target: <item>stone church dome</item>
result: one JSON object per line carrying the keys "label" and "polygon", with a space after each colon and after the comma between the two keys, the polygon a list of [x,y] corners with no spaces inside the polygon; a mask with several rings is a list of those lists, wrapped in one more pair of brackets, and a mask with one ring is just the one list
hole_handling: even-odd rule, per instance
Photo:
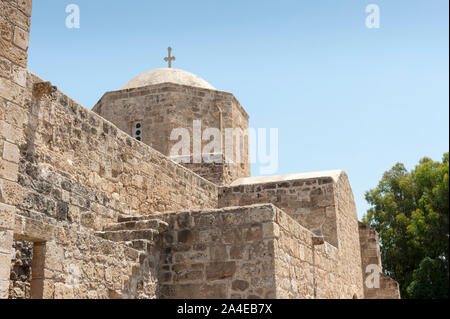
{"label": "stone church dome", "polygon": [[126,85],[122,87],[122,90],[147,86],[159,84],[164,83],[172,83],[189,86],[213,90],[217,90],[213,86],[199,76],[183,70],[171,68],[162,68],[160,69],[152,70],[144,73],[129,81]]}

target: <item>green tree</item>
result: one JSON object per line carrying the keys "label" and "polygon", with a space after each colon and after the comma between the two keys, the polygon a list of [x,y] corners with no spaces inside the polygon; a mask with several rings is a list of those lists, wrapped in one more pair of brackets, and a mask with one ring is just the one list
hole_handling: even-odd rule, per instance
{"label": "green tree", "polygon": [[366,199],[372,207],[368,211],[364,219],[365,223],[379,232],[381,244],[381,252],[386,273],[400,283],[402,298],[448,298],[448,290],[449,270],[448,266],[449,250],[449,153],[445,153],[442,162],[436,162],[428,158],[423,158],[415,169],[408,171],[403,164],[399,163],[384,174],[376,189],[371,190],[366,193]]}
{"label": "green tree", "polygon": [[414,271],[412,283],[407,288],[408,297],[416,299],[439,298],[448,298],[449,283],[448,280],[448,264],[442,259],[432,259],[427,257],[420,263],[419,268]]}

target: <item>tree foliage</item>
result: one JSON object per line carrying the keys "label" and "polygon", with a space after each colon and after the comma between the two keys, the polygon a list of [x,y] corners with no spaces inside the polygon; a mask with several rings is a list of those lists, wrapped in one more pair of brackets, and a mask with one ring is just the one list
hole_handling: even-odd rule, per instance
{"label": "tree foliage", "polygon": [[398,163],[390,170],[386,172],[376,188],[366,193],[366,199],[372,207],[368,211],[364,219],[365,223],[379,232],[381,244],[381,252],[386,274],[390,276],[399,282],[403,298],[448,298],[448,292],[449,270],[448,266],[449,250],[449,153],[445,153],[442,162],[436,162],[428,158],[423,158],[415,169],[408,171],[403,164]]}

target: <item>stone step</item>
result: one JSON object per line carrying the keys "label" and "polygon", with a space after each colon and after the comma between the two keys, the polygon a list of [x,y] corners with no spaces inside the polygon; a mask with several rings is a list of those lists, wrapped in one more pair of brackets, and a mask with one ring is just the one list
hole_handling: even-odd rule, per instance
{"label": "stone step", "polygon": [[118,220],[119,223],[125,222],[140,221],[155,219],[154,216],[150,215],[140,216],[139,216],[119,215]]}
{"label": "stone step", "polygon": [[125,243],[130,247],[142,252],[148,253],[152,247],[153,247],[154,243],[153,241],[145,240],[135,240]]}
{"label": "stone step", "polygon": [[131,221],[115,223],[109,224],[104,226],[104,231],[111,231],[132,230],[138,230],[153,229],[159,232],[163,232],[167,230],[168,224],[160,220],[154,219],[146,220]]}
{"label": "stone step", "polygon": [[109,231],[97,232],[96,235],[104,239],[116,242],[131,242],[137,240],[147,240],[152,241],[158,234],[158,230],[149,229],[144,230],[129,230],[113,231]]}

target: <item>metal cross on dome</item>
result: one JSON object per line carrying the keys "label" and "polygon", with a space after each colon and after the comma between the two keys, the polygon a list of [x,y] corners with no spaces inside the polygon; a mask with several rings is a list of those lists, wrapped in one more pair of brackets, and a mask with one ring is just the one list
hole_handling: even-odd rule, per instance
{"label": "metal cross on dome", "polygon": [[168,57],[165,57],[164,60],[166,62],[168,62],[168,68],[172,68],[172,61],[175,61],[176,59],[176,57],[174,57],[170,54],[172,54],[172,49],[170,46],[168,49]]}

